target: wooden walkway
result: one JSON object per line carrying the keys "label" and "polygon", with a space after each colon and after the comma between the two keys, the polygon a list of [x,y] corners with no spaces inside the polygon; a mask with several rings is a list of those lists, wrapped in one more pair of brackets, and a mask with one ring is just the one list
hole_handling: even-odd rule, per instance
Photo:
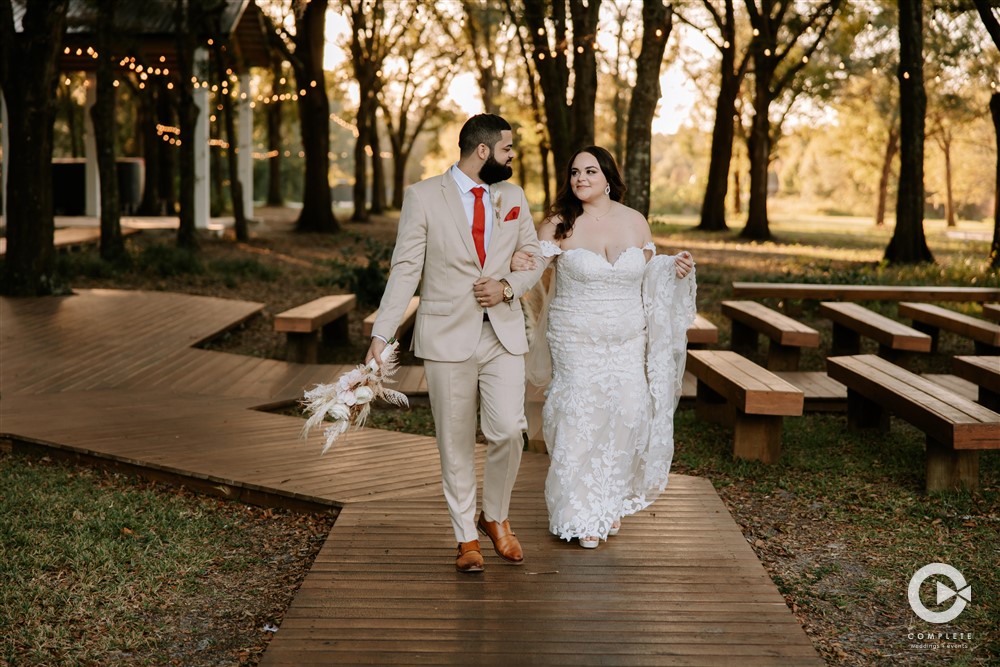
{"label": "wooden walkway", "polygon": [[[527,551],[524,567],[506,566],[489,550],[484,575],[459,575],[453,568],[454,543],[441,490],[437,452],[433,439],[365,428],[320,458],[320,434],[300,440],[301,419],[249,409],[295,399],[307,386],[334,378],[343,367],[298,365],[191,348],[196,344],[258,312],[260,304],[161,293],[88,290],[70,297],[0,301],[0,434],[21,448],[90,459],[248,502],[340,511],[336,524],[260,664],[421,664],[822,665],[820,658],[709,482],[675,474],[665,496],[647,511],[625,520],[621,534],[592,552],[549,536],[542,488],[548,460],[543,454],[525,453],[510,516]],[[419,390],[419,379],[405,382]]]}

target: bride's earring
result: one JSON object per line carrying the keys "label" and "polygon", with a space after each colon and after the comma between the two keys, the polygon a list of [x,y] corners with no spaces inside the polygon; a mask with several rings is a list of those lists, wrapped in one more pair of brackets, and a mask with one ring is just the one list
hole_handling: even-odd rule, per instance
{"label": "bride's earring", "polygon": [[605,191],[604,191],[606,195],[610,195],[611,191],[610,185],[606,185]]}

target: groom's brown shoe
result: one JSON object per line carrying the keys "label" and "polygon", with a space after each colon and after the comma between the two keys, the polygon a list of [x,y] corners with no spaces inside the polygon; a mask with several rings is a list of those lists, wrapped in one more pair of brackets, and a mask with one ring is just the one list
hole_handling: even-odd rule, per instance
{"label": "groom's brown shoe", "polygon": [[459,572],[468,573],[476,573],[484,571],[484,560],[480,548],[478,540],[473,540],[468,542],[459,543],[456,561],[456,568]]}
{"label": "groom's brown shoe", "polygon": [[523,554],[521,546],[516,536],[510,528],[509,519],[501,522],[487,521],[483,512],[481,512],[477,524],[479,531],[490,538],[493,543],[495,552],[504,560],[510,563],[518,565],[523,564]]}

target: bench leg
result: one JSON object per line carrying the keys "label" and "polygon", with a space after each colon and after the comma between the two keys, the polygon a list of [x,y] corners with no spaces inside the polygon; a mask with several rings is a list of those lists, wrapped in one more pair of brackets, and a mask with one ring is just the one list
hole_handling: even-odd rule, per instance
{"label": "bench leg", "polygon": [[766,369],[773,371],[797,371],[799,367],[801,352],[801,347],[784,345],[775,341],[771,341],[769,347]]}
{"label": "bench leg", "polygon": [[1000,347],[979,341],[974,341],[975,354],[983,356],[991,356],[1000,355]]}
{"label": "bench leg", "polygon": [[880,344],[878,348],[878,356],[900,367],[912,370],[911,363],[914,357],[914,353],[904,350],[897,350],[885,345]]}
{"label": "bench leg", "polygon": [[734,431],[734,458],[759,461],[769,464],[777,462],[780,458],[781,448],[781,438],[783,417],[770,415],[749,415],[738,410],[735,418]]}
{"label": "bench leg", "polygon": [[848,387],[847,408],[849,428],[853,430],[876,429],[883,431],[888,431],[890,426],[889,413],[877,403],[866,398]]}
{"label": "bench leg", "polygon": [[962,489],[975,490],[979,489],[979,450],[956,450],[949,446],[941,443],[928,437],[926,441],[926,492],[950,491]]}
{"label": "bench leg", "polygon": [[758,334],[754,329],[739,321],[733,320],[731,328],[731,350],[749,358],[756,356],[758,344]]}
{"label": "bench leg", "polygon": [[935,354],[938,350],[940,334],[940,330],[938,327],[915,320],[912,323],[914,329],[930,336],[932,340],[931,343],[931,352]]}
{"label": "bench leg", "polygon": [[289,362],[298,363],[317,363],[318,357],[318,332],[303,333],[289,332],[287,335],[286,358]]}
{"label": "bench leg", "polygon": [[831,356],[852,355],[860,354],[861,344],[861,339],[860,334],[847,327],[835,322],[833,322],[832,333]]}
{"label": "bench leg", "polygon": [[347,315],[344,315],[324,326],[322,329],[322,340],[323,344],[328,346],[340,343],[346,343],[349,339],[349,319]]}
{"label": "bench leg", "polygon": [[1000,393],[992,391],[985,387],[980,386],[978,396],[978,402],[985,407],[995,412],[1000,413]]}
{"label": "bench leg", "polygon": [[698,419],[727,426],[732,426],[734,419],[734,409],[723,396],[719,394],[706,384],[698,379],[696,391],[695,414]]}

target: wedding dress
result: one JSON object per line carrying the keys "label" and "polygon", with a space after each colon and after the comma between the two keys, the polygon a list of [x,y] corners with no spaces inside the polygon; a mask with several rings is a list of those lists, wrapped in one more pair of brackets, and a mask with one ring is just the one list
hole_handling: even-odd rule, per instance
{"label": "wedding dress", "polygon": [[673,256],[656,256],[647,264],[644,250],[655,250],[654,245],[628,248],[612,261],[585,248],[562,250],[551,242],[541,241],[543,255],[556,257],[555,293],[548,305],[546,338],[551,356],[552,377],[543,411],[543,435],[551,458],[545,489],[551,532],[564,540],[584,536],[607,537],[613,523],[650,505],[665,487],[673,454],[673,415],[679,398],[686,350],[686,332],[695,316],[695,281],[693,272],[683,279],[676,279]]}

